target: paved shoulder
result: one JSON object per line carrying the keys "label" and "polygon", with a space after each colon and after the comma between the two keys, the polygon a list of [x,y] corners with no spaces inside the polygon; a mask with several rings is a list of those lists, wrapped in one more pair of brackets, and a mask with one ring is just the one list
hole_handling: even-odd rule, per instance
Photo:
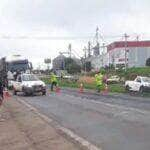
{"label": "paved shoulder", "polygon": [[60,134],[51,126],[30,110],[26,107],[15,100],[11,99],[10,101],[4,102],[4,104],[0,109],[0,134],[1,132],[0,140],[0,144],[1,150],[37,150],[35,149],[42,150],[71,150],[75,150],[80,149],[68,139],[67,139],[62,135]]}

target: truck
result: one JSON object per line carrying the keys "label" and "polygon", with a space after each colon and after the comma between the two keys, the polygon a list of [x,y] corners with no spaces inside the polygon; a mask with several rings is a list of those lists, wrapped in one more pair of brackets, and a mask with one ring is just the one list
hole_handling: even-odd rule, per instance
{"label": "truck", "polygon": [[7,70],[13,73],[18,71],[19,72],[26,72],[27,70],[31,70],[32,68],[32,63],[29,62],[28,59],[25,58],[20,55],[12,55],[14,56],[10,56],[6,57]]}
{"label": "truck", "polygon": [[0,81],[2,82],[3,86],[3,87],[7,87],[8,82],[7,77],[7,65],[5,59],[6,58],[1,58],[0,61]]}
{"label": "truck", "polygon": [[146,92],[150,92],[150,77],[147,77],[137,76],[134,81],[126,81],[125,83],[125,87],[127,91],[133,91],[141,93]]}
{"label": "truck", "polygon": [[6,86],[8,86],[10,88],[12,87],[12,83],[15,79],[15,74],[17,77],[17,72],[18,74],[22,72],[31,71],[32,69],[32,63],[29,62],[28,59],[24,58],[20,55],[15,55],[6,57],[0,59],[0,75],[3,80],[5,80]]}

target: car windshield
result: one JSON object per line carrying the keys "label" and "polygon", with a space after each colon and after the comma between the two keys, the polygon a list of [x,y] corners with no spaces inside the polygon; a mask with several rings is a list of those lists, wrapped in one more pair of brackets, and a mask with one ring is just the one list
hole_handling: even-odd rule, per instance
{"label": "car windshield", "polygon": [[142,78],[144,82],[146,82],[150,83],[150,78],[148,77],[144,77]]}
{"label": "car windshield", "polygon": [[38,81],[39,79],[34,75],[23,75],[22,78],[23,81]]}

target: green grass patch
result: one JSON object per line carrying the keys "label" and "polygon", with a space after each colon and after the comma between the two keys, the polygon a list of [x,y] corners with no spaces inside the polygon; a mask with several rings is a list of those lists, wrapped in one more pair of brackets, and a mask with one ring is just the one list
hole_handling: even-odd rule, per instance
{"label": "green grass patch", "polygon": [[125,87],[121,84],[110,84],[109,87],[110,92],[115,93],[125,93],[126,91],[125,92]]}
{"label": "green grass patch", "polygon": [[142,67],[134,68],[135,67],[127,69],[126,73],[124,70],[118,70],[117,69],[116,74],[122,77],[126,77],[124,78],[127,79],[133,80],[137,75],[140,76],[150,76],[150,67]]}
{"label": "green grass patch", "polygon": [[[80,83],[79,82],[75,82],[66,80],[59,80],[58,84],[59,84],[60,87],[67,87],[74,88],[78,88],[80,87]],[[109,86],[108,84],[109,90],[110,92],[115,93],[125,93],[125,89],[123,85],[121,84],[110,84]],[[96,86],[95,83],[90,84],[88,83],[83,83],[83,85],[85,89],[89,89],[96,90]],[[50,80],[46,78],[42,78],[42,79],[46,84],[50,84]]]}

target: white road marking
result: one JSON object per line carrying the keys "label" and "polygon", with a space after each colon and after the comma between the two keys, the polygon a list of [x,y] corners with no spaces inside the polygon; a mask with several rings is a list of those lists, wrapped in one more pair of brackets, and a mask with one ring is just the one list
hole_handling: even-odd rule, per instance
{"label": "white road marking", "polygon": [[[62,132],[68,136],[72,139],[74,140],[82,146],[88,150],[101,150],[103,149],[99,148],[86,140],[83,138],[79,136],[70,130],[64,127],[63,126],[57,125],[57,129],[61,130],[61,132]],[[41,114],[36,108],[32,106],[28,103],[23,100],[16,98],[17,101],[23,104],[27,107],[32,111],[35,113],[45,121],[49,123],[55,122],[53,120],[45,115]]]}

